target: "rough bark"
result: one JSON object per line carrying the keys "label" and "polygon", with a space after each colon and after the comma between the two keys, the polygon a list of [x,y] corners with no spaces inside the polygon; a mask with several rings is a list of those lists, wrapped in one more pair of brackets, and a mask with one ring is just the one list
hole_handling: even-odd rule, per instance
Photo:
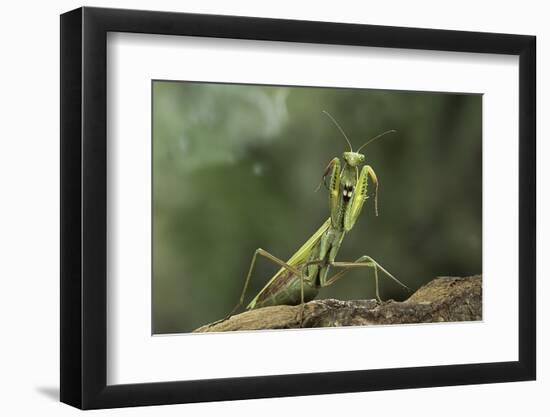
{"label": "rough bark", "polygon": [[281,306],[267,307],[242,313],[225,320],[208,324],[195,330],[195,332],[218,332],[242,330],[278,329],[371,325],[380,325],[439,322],[472,321],[482,319],[482,275],[469,277],[438,277],[419,289],[405,301],[399,302],[391,300],[381,303],[373,299],[367,300],[342,301],[333,299],[315,300],[300,306]]}

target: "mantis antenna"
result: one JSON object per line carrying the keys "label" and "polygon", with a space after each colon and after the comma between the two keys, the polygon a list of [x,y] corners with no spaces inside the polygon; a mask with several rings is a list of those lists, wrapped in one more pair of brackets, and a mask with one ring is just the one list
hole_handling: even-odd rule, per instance
{"label": "mantis antenna", "polygon": [[347,142],[350,148],[350,151],[353,152],[353,151],[351,143],[345,133],[341,127],[333,117],[327,111],[323,110],[323,113],[327,115],[332,121],[340,131],[343,135]]}
{"label": "mantis antenna", "polygon": [[392,129],[382,133],[369,140],[359,148],[358,148],[356,152],[358,152],[363,148],[375,140],[387,134],[392,133],[396,133],[397,131]]}

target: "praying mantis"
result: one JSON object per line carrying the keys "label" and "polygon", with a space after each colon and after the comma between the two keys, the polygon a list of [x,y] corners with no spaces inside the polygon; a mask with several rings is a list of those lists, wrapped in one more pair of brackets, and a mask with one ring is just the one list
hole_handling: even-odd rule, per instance
{"label": "praying mantis", "polygon": [[[340,279],[352,268],[373,268],[374,274],[377,300],[381,302],[378,280],[378,270],[406,289],[411,289],[397,279],[370,256],[364,255],[352,262],[337,262],[336,258],[345,237],[353,228],[368,197],[367,193],[369,177],[375,189],[375,212],[378,216],[378,179],[371,165],[364,165],[365,157],[360,151],[371,142],[396,130],[389,130],[371,139],[354,151],[351,143],[344,131],[338,123],[327,111],[323,111],[340,131],[349,146],[349,150],[342,153],[343,165],[338,157],[331,159],[324,172],[322,182],[328,188],[330,216],[308,240],[285,262],[260,247],[254,252],[238,304],[227,317],[231,316],[243,306],[245,296],[258,256],[262,256],[281,267],[245,308],[250,310],[268,306],[303,304],[314,299],[321,288],[330,286]],[[342,269],[333,275],[329,275],[330,269]]]}

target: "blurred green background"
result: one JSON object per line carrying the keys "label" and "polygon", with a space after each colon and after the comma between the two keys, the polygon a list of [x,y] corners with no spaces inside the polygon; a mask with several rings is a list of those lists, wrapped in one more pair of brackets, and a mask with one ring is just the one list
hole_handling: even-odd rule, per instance
{"label": "blurred green background", "polygon": [[[389,129],[398,130],[364,148],[367,161],[376,171],[379,181],[379,217],[375,217],[372,198],[368,200],[358,221],[343,243],[338,260],[351,261],[366,253],[414,290],[439,275],[465,276],[482,272],[482,95],[354,89],[265,86],[161,81],[153,82],[153,334],[188,332],[199,326],[224,317],[236,305],[254,250],[260,246],[281,259],[288,259],[329,215],[327,190],[323,187],[315,192],[327,163],[347,149],[344,138],[322,111],[327,110],[337,119],[356,149],[368,139]],[[374,298],[373,274],[358,268],[332,286],[321,290],[318,298],[359,299]],[[245,300],[250,300],[279,267],[260,259]],[[390,280],[381,278],[382,299],[404,300],[409,294]]]}

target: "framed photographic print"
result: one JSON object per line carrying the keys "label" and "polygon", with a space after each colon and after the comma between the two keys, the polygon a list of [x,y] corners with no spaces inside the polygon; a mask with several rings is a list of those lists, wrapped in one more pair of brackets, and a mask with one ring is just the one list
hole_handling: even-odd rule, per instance
{"label": "framed photographic print", "polygon": [[113,9],[82,8],[61,15],[61,401],[85,409],[528,380],[535,379],[535,38],[531,36]]}

